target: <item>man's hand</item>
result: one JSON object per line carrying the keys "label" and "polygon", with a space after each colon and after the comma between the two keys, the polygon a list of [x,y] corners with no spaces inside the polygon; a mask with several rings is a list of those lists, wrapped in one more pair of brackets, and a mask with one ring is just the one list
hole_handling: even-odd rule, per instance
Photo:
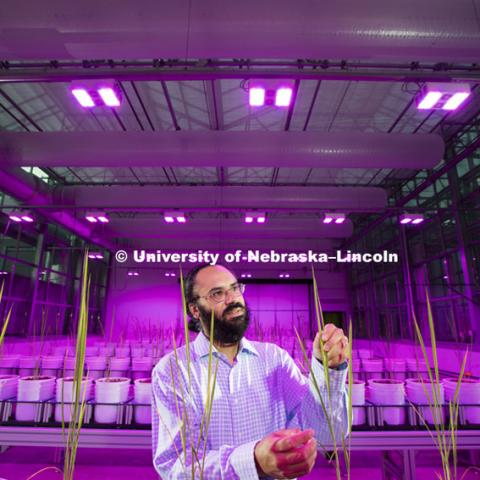
{"label": "man's hand", "polygon": [[313,430],[308,430],[302,431],[297,428],[280,430],[269,435],[256,444],[254,454],[259,476],[269,476],[278,479],[289,479],[304,475],[310,472],[313,467],[317,453],[316,445],[316,441],[313,437]]}
{"label": "man's hand", "polygon": [[[318,360],[323,361],[322,357],[321,342],[323,344],[323,348],[327,356],[328,367],[335,368],[344,362],[348,357],[348,339],[344,334],[343,330],[332,324],[326,324],[322,332],[317,333],[313,343],[313,354]],[[320,340],[320,334],[321,336],[322,342]]]}

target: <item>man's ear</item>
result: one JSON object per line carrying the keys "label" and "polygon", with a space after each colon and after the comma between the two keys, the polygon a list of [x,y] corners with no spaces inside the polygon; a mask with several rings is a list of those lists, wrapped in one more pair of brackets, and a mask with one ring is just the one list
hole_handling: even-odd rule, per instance
{"label": "man's ear", "polygon": [[196,303],[192,302],[188,304],[188,307],[191,314],[194,318],[198,320],[200,316],[200,312]]}

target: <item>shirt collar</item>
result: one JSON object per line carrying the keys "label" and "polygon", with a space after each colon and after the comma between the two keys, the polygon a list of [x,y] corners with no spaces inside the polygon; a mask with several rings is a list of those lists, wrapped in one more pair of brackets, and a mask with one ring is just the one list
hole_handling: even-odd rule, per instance
{"label": "shirt collar", "polygon": [[[208,338],[201,331],[193,342],[193,349],[200,359],[201,358],[209,355],[210,343]],[[259,356],[258,350],[254,347],[253,343],[245,338],[242,338],[240,342],[239,354],[243,352],[253,354]],[[218,352],[218,351],[213,344],[212,348],[212,352]]]}

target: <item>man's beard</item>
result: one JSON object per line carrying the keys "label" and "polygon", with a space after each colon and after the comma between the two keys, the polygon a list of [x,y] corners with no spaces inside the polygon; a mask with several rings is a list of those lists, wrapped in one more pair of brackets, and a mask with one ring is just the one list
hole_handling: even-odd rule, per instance
{"label": "man's beard", "polygon": [[[250,312],[247,305],[244,306],[240,303],[232,303],[225,309],[220,318],[215,314],[214,321],[214,341],[225,345],[237,343],[242,339],[249,325],[250,319]],[[212,311],[210,311],[197,304],[200,314],[200,319],[203,325],[205,333],[209,336]],[[236,316],[227,318],[228,313],[234,310],[236,308],[241,308],[242,312]]]}

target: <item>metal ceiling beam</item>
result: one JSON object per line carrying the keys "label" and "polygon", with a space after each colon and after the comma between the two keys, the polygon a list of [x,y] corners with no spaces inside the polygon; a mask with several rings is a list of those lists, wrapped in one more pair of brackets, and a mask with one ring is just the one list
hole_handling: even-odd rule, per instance
{"label": "metal ceiling beam", "polygon": [[54,70],[48,67],[33,68],[16,68],[0,69],[0,83],[53,82],[68,82],[74,80],[114,78],[120,81],[175,81],[229,79],[262,79],[317,80],[350,80],[380,82],[421,82],[432,81],[437,82],[466,81],[480,83],[480,67],[469,67],[461,68],[450,71],[426,71],[410,70],[408,65],[403,69],[390,70],[385,66],[379,69],[366,69],[353,67],[349,69],[312,69],[307,68],[299,69],[294,67],[275,70],[269,68],[250,70],[233,67],[220,67],[216,68],[206,67],[172,68],[135,67],[118,69],[106,68],[84,69],[80,64],[75,68],[58,68]]}

